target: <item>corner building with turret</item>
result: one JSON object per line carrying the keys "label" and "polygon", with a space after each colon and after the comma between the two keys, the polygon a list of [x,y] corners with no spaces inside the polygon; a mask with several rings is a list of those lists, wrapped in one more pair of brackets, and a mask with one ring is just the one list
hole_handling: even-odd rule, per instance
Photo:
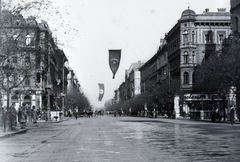
{"label": "corner building with turret", "polygon": [[[203,94],[193,93],[194,77],[194,70],[196,66],[201,64],[204,59],[208,59],[211,53],[222,49],[222,45],[224,41],[231,33],[231,20],[230,13],[224,8],[220,8],[215,12],[210,12],[208,8],[201,14],[197,14],[192,10],[188,8],[182,12],[181,17],[173,28],[166,34],[165,38],[168,48],[168,62],[169,76],[170,80],[176,80],[179,82],[180,94],[176,94],[174,98],[174,109],[176,112],[176,117],[181,116],[182,112],[190,114],[190,113],[195,111],[199,113],[204,113],[199,111],[200,107],[203,102],[210,102],[211,98]],[[193,113],[192,115],[197,115]]]}

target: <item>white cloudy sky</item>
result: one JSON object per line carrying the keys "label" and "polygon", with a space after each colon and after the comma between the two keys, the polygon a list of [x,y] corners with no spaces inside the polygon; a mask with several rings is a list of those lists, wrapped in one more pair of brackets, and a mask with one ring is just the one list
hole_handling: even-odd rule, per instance
{"label": "white cloudy sky", "polygon": [[[182,11],[188,8],[188,6],[198,14],[202,13],[207,7],[212,11],[217,11],[217,8],[226,8],[228,12],[230,8],[230,0],[203,0],[199,1],[195,0],[67,0],[51,0],[56,8],[57,12],[51,16],[46,18],[51,28],[57,36],[60,43],[64,43],[63,49],[65,53],[69,58],[69,65],[75,72],[84,92],[89,99],[92,105],[99,107],[104,105],[104,102],[114,96],[114,92],[124,80],[125,74],[125,70],[129,68],[132,63],[141,60],[149,60],[156,52],[160,43],[160,39],[173,27],[181,16]],[[112,73],[109,67],[108,60],[108,49],[122,49],[122,54],[120,66],[114,80],[112,78]],[[105,86],[105,93],[102,102],[98,102],[98,83],[103,83]]]}

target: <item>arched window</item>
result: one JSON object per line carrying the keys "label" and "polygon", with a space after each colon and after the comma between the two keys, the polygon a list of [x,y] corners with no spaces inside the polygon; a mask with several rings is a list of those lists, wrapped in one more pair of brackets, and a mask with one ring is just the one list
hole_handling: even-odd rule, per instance
{"label": "arched window", "polygon": [[193,31],[192,31],[192,43],[195,44],[195,38],[194,40],[195,36],[195,32]]}
{"label": "arched window", "polygon": [[185,29],[183,33],[184,35],[188,34],[188,31],[186,30]]}
{"label": "arched window", "polygon": [[13,40],[15,44],[16,46],[18,42],[18,35],[16,34],[14,35],[13,36]]}
{"label": "arched window", "polygon": [[187,51],[185,51],[183,57],[183,63],[185,64],[189,62],[189,55]]}
{"label": "arched window", "polygon": [[30,79],[29,78],[25,78],[24,82],[25,80],[25,85],[28,86],[30,85]]}
{"label": "arched window", "polygon": [[188,72],[184,72],[183,77],[184,81],[183,79],[183,84],[189,84],[189,73]]}
{"label": "arched window", "polygon": [[18,97],[19,96],[15,95],[11,97],[11,102],[14,103],[18,103]]}
{"label": "arched window", "polygon": [[188,32],[189,31],[185,30],[183,32],[183,43],[186,44],[188,43]]}
{"label": "arched window", "polygon": [[192,62],[194,65],[195,61],[195,51],[192,51]]}
{"label": "arched window", "polygon": [[13,35],[13,40],[17,40],[18,36],[19,35],[14,34],[16,35]]}
{"label": "arched window", "polygon": [[236,31],[240,30],[238,29],[239,27],[239,21],[238,17],[235,17],[235,19],[236,25],[235,23],[236,27]]}
{"label": "arched window", "polygon": [[26,44],[27,46],[30,45],[31,41],[31,37],[32,36],[28,35],[26,37]]}
{"label": "arched window", "polygon": [[28,95],[27,94],[24,98],[24,103],[30,105],[31,101],[31,97]]}

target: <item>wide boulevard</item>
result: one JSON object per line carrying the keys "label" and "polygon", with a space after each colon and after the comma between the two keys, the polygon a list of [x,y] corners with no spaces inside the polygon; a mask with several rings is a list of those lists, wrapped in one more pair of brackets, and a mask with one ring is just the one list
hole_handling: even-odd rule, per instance
{"label": "wide boulevard", "polygon": [[222,161],[235,162],[240,160],[240,124],[231,125],[228,123],[216,123],[177,119],[137,117],[116,117],[106,115],[102,116],[96,116],[89,118],[82,117],[77,119],[71,118],[65,121],[57,123],[41,122],[33,126],[25,133],[6,138],[0,139],[0,161],[3,162],[126,162],[148,162],[152,161],[163,162],[194,162],[198,161],[217,162]]}

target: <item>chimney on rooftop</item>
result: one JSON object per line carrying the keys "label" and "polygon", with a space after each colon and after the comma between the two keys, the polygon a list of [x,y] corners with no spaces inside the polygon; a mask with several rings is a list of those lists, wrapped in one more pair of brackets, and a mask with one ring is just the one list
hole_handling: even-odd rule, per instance
{"label": "chimney on rooftop", "polygon": [[226,8],[218,8],[218,12],[226,12]]}
{"label": "chimney on rooftop", "polygon": [[161,37],[160,42],[160,46],[166,45],[165,44],[165,39],[162,39]]}

